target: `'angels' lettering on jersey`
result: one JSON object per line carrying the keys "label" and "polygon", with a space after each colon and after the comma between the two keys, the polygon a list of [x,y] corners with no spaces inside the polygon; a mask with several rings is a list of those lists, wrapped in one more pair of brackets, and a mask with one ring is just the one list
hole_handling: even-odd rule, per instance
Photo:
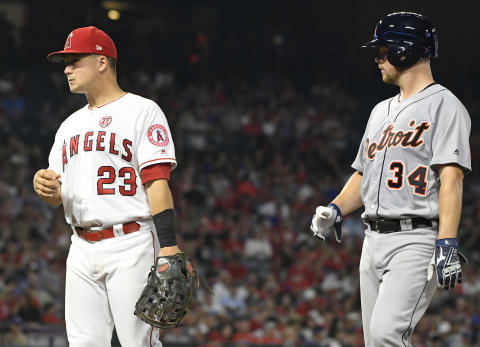
{"label": "'angels' lettering on jersey", "polygon": [[421,122],[416,128],[416,120],[411,120],[408,125],[412,128],[415,127],[415,129],[406,131],[404,130],[400,130],[394,131],[395,124],[389,124],[386,129],[382,132],[382,136],[380,143],[374,142],[370,142],[369,138],[366,139],[366,147],[365,152],[369,160],[374,160],[376,152],[380,152],[387,148],[395,147],[399,145],[404,148],[408,147],[417,148],[421,146],[424,142],[422,136],[430,127],[430,122],[426,121]]}
{"label": "'angels' lettering on jersey", "polygon": [[[117,142],[117,135],[113,132],[109,133],[105,131],[88,131],[81,137],[82,141],[80,147],[80,134],[71,137],[69,141],[68,151],[66,141],[64,141],[62,148],[62,168],[64,172],[69,159],[70,159],[79,153],[79,147],[82,152],[98,151],[103,151],[113,155],[120,156],[125,161],[130,163],[132,159],[132,141],[128,139],[124,139]],[[105,142],[105,136],[110,139],[108,143]],[[114,148],[123,148],[122,152]]]}

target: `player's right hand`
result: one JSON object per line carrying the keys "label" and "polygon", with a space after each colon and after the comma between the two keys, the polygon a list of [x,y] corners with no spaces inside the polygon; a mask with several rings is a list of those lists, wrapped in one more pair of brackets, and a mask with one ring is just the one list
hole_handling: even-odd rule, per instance
{"label": "player's right hand", "polygon": [[324,234],[330,231],[334,231],[337,242],[341,243],[341,225],[343,218],[338,208],[332,204],[328,206],[318,206],[312,219],[310,229],[314,235],[322,240],[326,240]]}
{"label": "player's right hand", "polygon": [[39,196],[47,200],[56,201],[60,199],[61,202],[61,184],[59,180],[60,175],[51,170],[41,169],[35,175],[33,180],[34,190]]}

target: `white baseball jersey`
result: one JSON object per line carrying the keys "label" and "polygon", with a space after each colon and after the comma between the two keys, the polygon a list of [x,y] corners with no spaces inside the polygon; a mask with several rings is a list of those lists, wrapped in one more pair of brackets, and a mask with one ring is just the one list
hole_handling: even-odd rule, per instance
{"label": "white baseball jersey", "polygon": [[399,101],[399,95],[381,102],[372,110],[357,156],[352,166],[356,170],[363,173],[361,188],[361,194],[365,209],[362,218],[385,218],[398,219],[413,216],[417,216],[430,219],[439,217],[438,202],[440,183],[438,174],[435,170],[436,165],[453,163],[461,166],[467,174],[471,169],[469,140],[471,121],[467,111],[460,101],[446,88],[438,84],[432,84],[414,96],[403,101]]}
{"label": "white baseball jersey", "polygon": [[165,115],[154,101],[128,93],[114,101],[97,108],[91,108],[87,105],[70,116],[64,121],[57,132],[49,158],[49,169],[61,174],[62,190],[62,200],[66,219],[69,224],[82,227],[107,226],[138,220],[152,218],[146,192],[141,182],[140,171],[147,166],[158,163],[171,163],[171,171],[176,167],[174,144]]}

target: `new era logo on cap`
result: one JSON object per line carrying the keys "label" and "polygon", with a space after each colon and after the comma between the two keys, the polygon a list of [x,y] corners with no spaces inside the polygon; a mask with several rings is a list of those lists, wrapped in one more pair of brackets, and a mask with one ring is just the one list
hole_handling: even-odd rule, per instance
{"label": "new era logo on cap", "polygon": [[116,60],[117,58],[117,51],[113,40],[103,31],[93,26],[77,28],[69,34],[64,45],[64,50],[51,53],[46,58],[54,62],[63,62],[63,54],[101,54],[112,58]]}

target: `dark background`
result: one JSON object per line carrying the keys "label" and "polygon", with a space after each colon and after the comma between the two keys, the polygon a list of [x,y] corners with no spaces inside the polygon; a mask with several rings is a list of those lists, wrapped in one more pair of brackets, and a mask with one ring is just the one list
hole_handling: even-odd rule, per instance
{"label": "dark background", "polygon": [[[33,1],[27,2],[2,0],[3,6],[25,4],[24,12],[29,31],[27,35],[28,43],[20,56],[14,52],[8,53],[13,60],[26,59],[35,61],[38,68],[48,65],[43,56],[51,51],[62,47],[67,33],[80,26],[96,25],[110,34],[118,46],[119,56],[119,69],[134,69],[136,64],[151,67],[175,68],[186,80],[193,78],[189,60],[190,55],[196,53],[200,56],[200,64],[205,77],[212,79],[229,73],[247,75],[253,77],[260,71],[275,71],[296,76],[297,81],[310,81],[318,77],[341,81],[348,81],[356,86],[369,89],[382,86],[371,57],[359,48],[361,44],[372,38],[375,25],[382,16],[395,11],[404,10],[422,13],[431,19],[438,29],[440,40],[439,51],[440,59],[433,64],[436,78],[454,91],[464,93],[467,85],[478,79],[478,45],[476,41],[480,34],[480,29],[476,23],[478,15],[473,1],[459,2],[460,7],[451,2],[425,1],[364,1],[218,1],[145,1]],[[117,21],[109,20],[106,15],[107,8],[119,8],[122,17]],[[197,36],[202,33],[206,36],[207,48],[202,49],[197,42]],[[284,42],[280,45],[274,45],[272,41],[276,35],[281,35]]]}
{"label": "dark background", "polygon": [[[255,1],[169,1],[140,0],[136,1],[19,1],[3,0],[1,7],[8,8],[22,6],[23,20],[27,25],[19,29],[27,42],[21,49],[4,52],[0,58],[10,66],[22,61],[36,62],[31,66],[37,69],[53,69],[44,58],[51,51],[62,48],[66,35],[79,26],[95,25],[109,33],[116,43],[119,55],[118,71],[133,71],[139,67],[149,70],[162,69],[173,70],[178,81],[187,83],[196,80],[210,81],[227,76],[234,80],[237,76],[253,79],[265,72],[287,76],[301,88],[319,80],[343,84],[355,89],[360,98],[366,97],[373,104],[397,91],[392,87],[384,87],[370,51],[361,49],[360,45],[372,38],[375,25],[387,13],[404,10],[422,13],[432,20],[439,32],[439,59],[432,63],[436,80],[450,88],[455,94],[478,97],[480,88],[476,82],[480,76],[477,60],[479,47],[476,41],[480,35],[476,7],[473,1],[459,2],[460,7],[450,2],[426,1],[405,1],[399,2],[379,1],[273,1],[269,0]],[[107,9],[118,9],[122,15],[119,21],[113,21],[107,18]],[[282,44],[273,44],[274,38],[281,36]],[[371,105],[366,104],[362,111],[367,113]],[[199,34],[206,38],[203,44],[199,42]],[[43,85],[36,88],[41,92]],[[192,58],[199,61],[192,64]]]}

